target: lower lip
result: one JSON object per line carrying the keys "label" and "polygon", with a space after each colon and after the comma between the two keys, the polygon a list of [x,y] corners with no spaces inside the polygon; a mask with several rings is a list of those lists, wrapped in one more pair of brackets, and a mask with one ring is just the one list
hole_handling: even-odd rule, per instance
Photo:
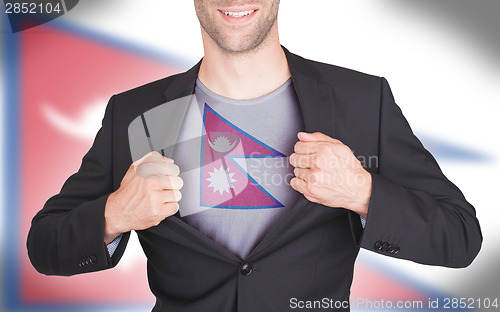
{"label": "lower lip", "polygon": [[242,24],[247,22],[251,20],[255,15],[258,10],[256,10],[250,14],[243,17],[236,18],[231,16],[227,15],[220,11],[218,12],[221,14],[224,21],[230,24]]}

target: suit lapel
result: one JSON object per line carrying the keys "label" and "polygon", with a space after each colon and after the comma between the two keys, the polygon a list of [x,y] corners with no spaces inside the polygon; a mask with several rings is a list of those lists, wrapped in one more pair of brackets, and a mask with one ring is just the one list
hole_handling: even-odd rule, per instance
{"label": "suit lapel", "polygon": [[194,94],[195,85],[201,63],[201,59],[197,64],[187,71],[183,73],[176,75],[175,78],[170,85],[166,88],[164,93],[166,102],[167,102],[186,96]]}
{"label": "suit lapel", "polygon": [[[169,113],[163,114],[158,114],[155,116],[170,116],[168,124],[164,120],[163,123],[159,128],[163,130],[163,132],[158,135],[163,138],[161,147],[162,146],[166,148],[162,152],[163,155],[172,159],[173,151],[178,142],[179,134],[189,106],[194,95],[195,83],[201,63],[201,59],[197,64],[185,73],[178,76],[164,92],[167,105],[165,105]],[[169,131],[164,131],[164,125],[165,123],[169,125]]]}
{"label": "suit lapel", "polygon": [[291,72],[293,84],[298,97],[303,117],[306,132],[321,132],[334,137],[335,121],[335,103],[332,90],[327,84],[322,83],[322,78],[319,72],[310,67],[308,61],[296,55],[291,53],[285,48],[283,48],[287,57],[289,68]]}
{"label": "suit lapel", "polygon": [[201,61],[186,72],[173,77],[170,83],[164,92],[164,102],[142,113],[132,121],[129,127],[129,143],[133,161],[135,161],[149,152],[154,150],[161,153],[168,158],[172,158],[174,148],[178,142],[178,137],[190,103],[193,97],[196,79]]}

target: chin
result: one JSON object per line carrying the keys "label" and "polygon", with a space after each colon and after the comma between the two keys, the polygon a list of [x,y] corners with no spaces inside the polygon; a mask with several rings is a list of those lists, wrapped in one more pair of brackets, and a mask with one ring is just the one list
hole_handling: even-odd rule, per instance
{"label": "chin", "polygon": [[[231,38],[226,41],[221,45],[220,46],[226,51],[234,53],[239,53],[248,52],[253,50],[259,46],[259,43],[256,44],[253,40],[249,40],[248,38],[241,38],[240,36],[237,38]],[[226,44],[229,43],[231,44]]]}

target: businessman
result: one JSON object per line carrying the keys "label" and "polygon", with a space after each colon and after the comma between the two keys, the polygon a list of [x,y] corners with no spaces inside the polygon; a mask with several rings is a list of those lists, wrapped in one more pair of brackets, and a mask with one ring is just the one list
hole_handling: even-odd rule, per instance
{"label": "businessman", "polygon": [[152,311],[294,311],[293,300],[309,301],[330,300],[329,310],[347,310],[354,263],[360,247],[386,255],[425,264],[464,268],[471,263],[479,251],[482,239],[474,208],[466,201],[460,190],[445,177],[434,159],[414,135],[394,100],[386,79],[300,58],[280,45],[277,21],[279,0],[260,1],[194,0],[196,11],[200,23],[204,48],[204,58],[190,70],[114,96],[109,101],[100,131],[79,170],[66,181],[60,193],[49,199],[41,211],[34,217],[27,242],[30,261],[39,272],[51,275],[71,275],[107,269],[116,266],[124,251],[131,231],[136,230],[148,261],[149,285],[157,301]]}

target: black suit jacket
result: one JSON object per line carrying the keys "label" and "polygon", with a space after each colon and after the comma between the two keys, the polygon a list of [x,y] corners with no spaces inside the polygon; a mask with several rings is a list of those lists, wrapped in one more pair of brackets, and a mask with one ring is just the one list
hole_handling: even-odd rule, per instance
{"label": "black suit jacket", "polygon": [[[359,159],[371,160],[366,169],[372,174],[373,185],[366,228],[362,229],[358,215],[342,208],[331,208],[310,202],[301,196],[290,211],[244,260],[239,258],[182,221],[178,216],[169,217],[155,227],[137,233],[148,260],[148,276],[151,289],[157,299],[154,311],[286,311],[290,309],[290,299],[307,300],[331,299],[348,301],[355,259],[360,247],[395,257],[426,264],[460,267],[469,265],[480,249],[482,238],[474,208],[465,200],[461,192],[442,173],[434,159],[414,135],[395,102],[385,79],[334,66],[306,60],[285,50],[307,132],[318,131],[340,140],[350,147]],[[101,128],[92,147],[83,159],[81,169],[67,180],[59,194],[49,199],[42,210],[34,217],[27,241],[28,252],[32,263],[39,272],[50,275],[72,275],[112,268],[117,264],[124,251],[129,235],[124,235],[114,255],[110,258],[103,240],[104,208],[108,195],[117,189],[132,160],[128,136],[128,127],[132,121],[145,112],[164,103],[192,94],[200,63],[190,70],[114,96],[108,104]],[[178,132],[179,122],[165,123],[165,131]]]}

